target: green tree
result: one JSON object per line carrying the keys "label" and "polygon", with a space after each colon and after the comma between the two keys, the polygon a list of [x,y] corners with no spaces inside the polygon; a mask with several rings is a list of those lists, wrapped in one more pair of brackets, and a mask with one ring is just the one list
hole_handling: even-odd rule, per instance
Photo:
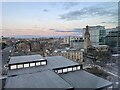
{"label": "green tree", "polygon": [[3,42],[1,43],[0,44],[1,49],[4,49],[7,45],[7,44]]}

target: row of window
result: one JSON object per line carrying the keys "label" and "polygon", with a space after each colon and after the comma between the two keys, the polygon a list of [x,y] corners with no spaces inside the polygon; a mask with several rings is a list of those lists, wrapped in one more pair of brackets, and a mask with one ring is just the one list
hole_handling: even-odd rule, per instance
{"label": "row of window", "polygon": [[36,66],[45,65],[47,64],[47,61],[42,61],[38,62],[34,62],[22,64],[12,65],[10,65],[10,69],[13,70],[11,69],[16,69],[23,68]]}
{"label": "row of window", "polygon": [[77,59],[82,60],[83,59],[82,55],[71,55],[59,54],[55,54],[53,55],[63,56],[69,59]]}
{"label": "row of window", "polygon": [[78,57],[82,56],[82,53],[55,53],[52,55],[58,55],[65,56],[69,56]]}
{"label": "row of window", "polygon": [[59,74],[64,73],[71,72],[72,71],[76,71],[81,69],[81,66],[72,66],[70,67],[65,68],[54,70],[54,71]]}

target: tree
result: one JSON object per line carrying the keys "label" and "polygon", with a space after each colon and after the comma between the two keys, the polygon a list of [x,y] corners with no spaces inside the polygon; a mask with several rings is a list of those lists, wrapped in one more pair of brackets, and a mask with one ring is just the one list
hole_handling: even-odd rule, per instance
{"label": "tree", "polygon": [[7,44],[3,42],[1,43],[0,44],[1,49],[4,49],[7,45]]}

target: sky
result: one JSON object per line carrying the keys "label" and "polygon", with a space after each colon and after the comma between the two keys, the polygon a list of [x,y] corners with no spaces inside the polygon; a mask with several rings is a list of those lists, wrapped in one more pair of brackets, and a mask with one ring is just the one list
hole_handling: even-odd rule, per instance
{"label": "sky", "polygon": [[2,35],[5,36],[11,36],[30,35],[49,36],[60,36],[77,35],[81,35],[81,30],[83,27],[84,29],[86,25],[92,26],[97,25],[101,25],[106,27],[104,28],[114,28],[117,26],[118,20],[118,3],[116,2],[3,2],[2,5],[2,26],[0,29],[1,31],[2,29]]}

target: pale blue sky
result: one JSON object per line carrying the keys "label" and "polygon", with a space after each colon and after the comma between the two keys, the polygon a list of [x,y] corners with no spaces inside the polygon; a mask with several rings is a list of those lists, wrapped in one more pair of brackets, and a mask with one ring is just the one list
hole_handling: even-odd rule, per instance
{"label": "pale blue sky", "polygon": [[81,29],[85,27],[87,25],[103,25],[107,28],[109,28],[116,27],[118,22],[117,21],[118,3],[98,2],[99,3],[91,2],[72,2],[74,3],[66,2],[59,3],[57,2],[15,2],[5,2],[3,3],[2,4],[2,16],[3,20],[2,24],[3,28],[3,35],[9,36],[12,35],[45,35],[43,36],[49,35],[50,32],[52,36],[53,35],[67,35],[76,34],[76,32],[69,33],[61,32],[57,32],[57,30],[66,31],[74,31],[75,28],[79,28]]}

